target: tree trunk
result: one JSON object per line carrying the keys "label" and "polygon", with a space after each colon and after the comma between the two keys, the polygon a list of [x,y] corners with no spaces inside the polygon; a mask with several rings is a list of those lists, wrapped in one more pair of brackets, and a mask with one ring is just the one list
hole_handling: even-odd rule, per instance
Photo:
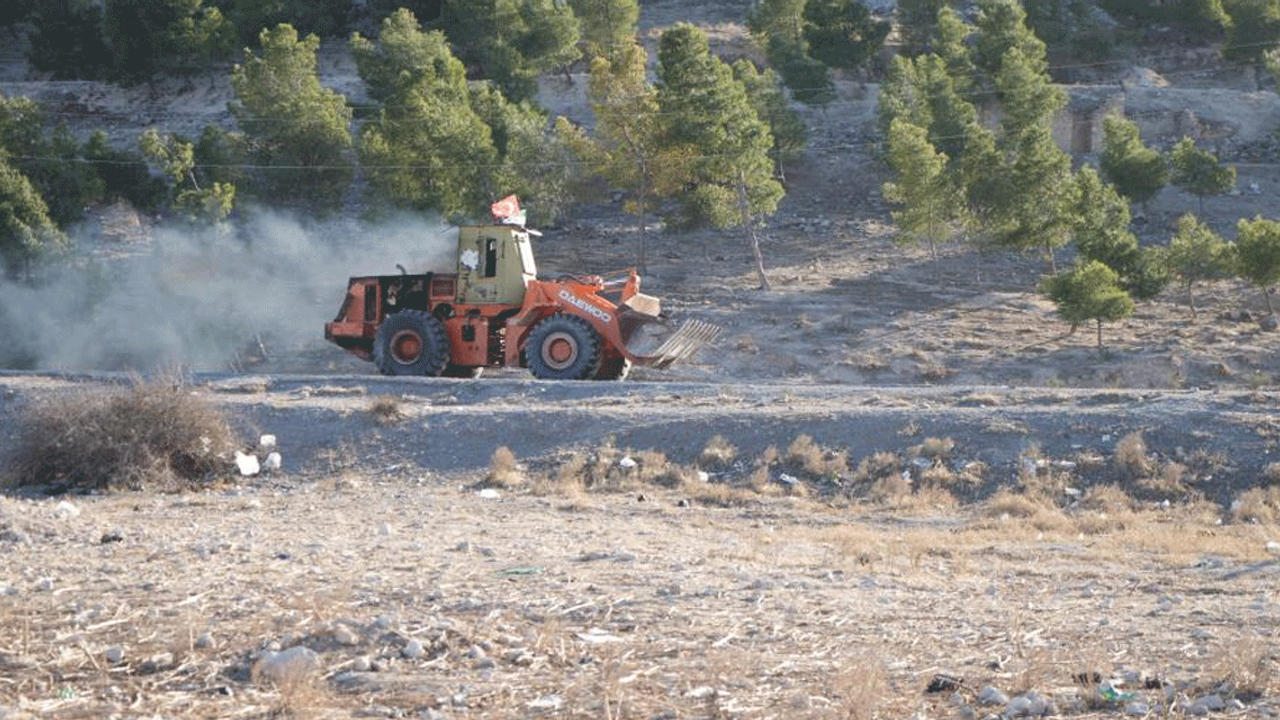
{"label": "tree trunk", "polygon": [[646,213],[648,189],[647,180],[642,178],[637,194],[638,243],[637,269],[640,274],[647,274],[647,225]]}
{"label": "tree trunk", "polygon": [[1187,300],[1192,314],[1193,322],[1197,317],[1197,310],[1194,302],[1194,298],[1192,290],[1192,282],[1188,281],[1186,287]]}
{"label": "tree trunk", "polygon": [[1100,358],[1103,354],[1102,331],[1103,323],[1100,318],[1096,320],[1097,346]]}
{"label": "tree trunk", "polygon": [[749,208],[744,175],[740,169],[737,176],[737,192],[741,221],[747,233],[747,237],[760,283],[760,289],[768,291],[772,289],[765,271],[761,249]]}

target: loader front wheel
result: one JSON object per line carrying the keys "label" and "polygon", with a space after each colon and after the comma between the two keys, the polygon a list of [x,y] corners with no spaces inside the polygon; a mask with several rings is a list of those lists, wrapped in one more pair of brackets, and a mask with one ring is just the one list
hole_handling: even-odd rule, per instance
{"label": "loader front wheel", "polygon": [[403,310],[385,318],[378,332],[374,347],[374,361],[380,372],[386,375],[416,375],[437,376],[444,370],[450,358],[450,352],[447,334],[442,322],[428,313],[415,310]]}
{"label": "loader front wheel", "polygon": [[587,379],[595,375],[601,364],[601,343],[599,335],[586,320],[572,315],[556,314],[545,319],[531,331],[526,347],[528,365],[533,375],[541,379]]}

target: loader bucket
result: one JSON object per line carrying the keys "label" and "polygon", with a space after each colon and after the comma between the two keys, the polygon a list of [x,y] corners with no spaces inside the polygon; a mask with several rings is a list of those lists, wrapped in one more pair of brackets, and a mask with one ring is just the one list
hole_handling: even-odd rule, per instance
{"label": "loader bucket", "polygon": [[665,368],[676,362],[689,358],[701,348],[717,339],[723,330],[718,326],[698,320],[688,320],[673,332],[671,323],[655,319],[636,323],[626,340],[627,350],[633,357],[633,361],[639,365],[658,368]]}

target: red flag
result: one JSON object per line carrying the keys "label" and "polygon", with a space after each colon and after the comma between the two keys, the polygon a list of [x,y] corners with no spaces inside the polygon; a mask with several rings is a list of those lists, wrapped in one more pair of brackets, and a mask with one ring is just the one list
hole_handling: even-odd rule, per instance
{"label": "red flag", "polygon": [[520,210],[519,202],[517,196],[510,195],[490,205],[492,214],[496,220],[501,221],[510,218],[519,214]]}

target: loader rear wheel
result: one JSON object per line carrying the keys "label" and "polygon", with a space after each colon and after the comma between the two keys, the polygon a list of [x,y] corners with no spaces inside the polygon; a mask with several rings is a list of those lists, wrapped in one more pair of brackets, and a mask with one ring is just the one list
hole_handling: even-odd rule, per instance
{"label": "loader rear wheel", "polygon": [[418,375],[435,376],[440,374],[448,363],[450,355],[447,333],[441,321],[427,313],[415,310],[403,310],[385,318],[379,329],[374,348],[374,363],[384,375]]}
{"label": "loader rear wheel", "polygon": [[527,363],[533,375],[541,379],[587,379],[595,375],[601,364],[601,344],[599,335],[587,320],[571,315],[555,314],[540,322],[530,333],[526,347]]}

